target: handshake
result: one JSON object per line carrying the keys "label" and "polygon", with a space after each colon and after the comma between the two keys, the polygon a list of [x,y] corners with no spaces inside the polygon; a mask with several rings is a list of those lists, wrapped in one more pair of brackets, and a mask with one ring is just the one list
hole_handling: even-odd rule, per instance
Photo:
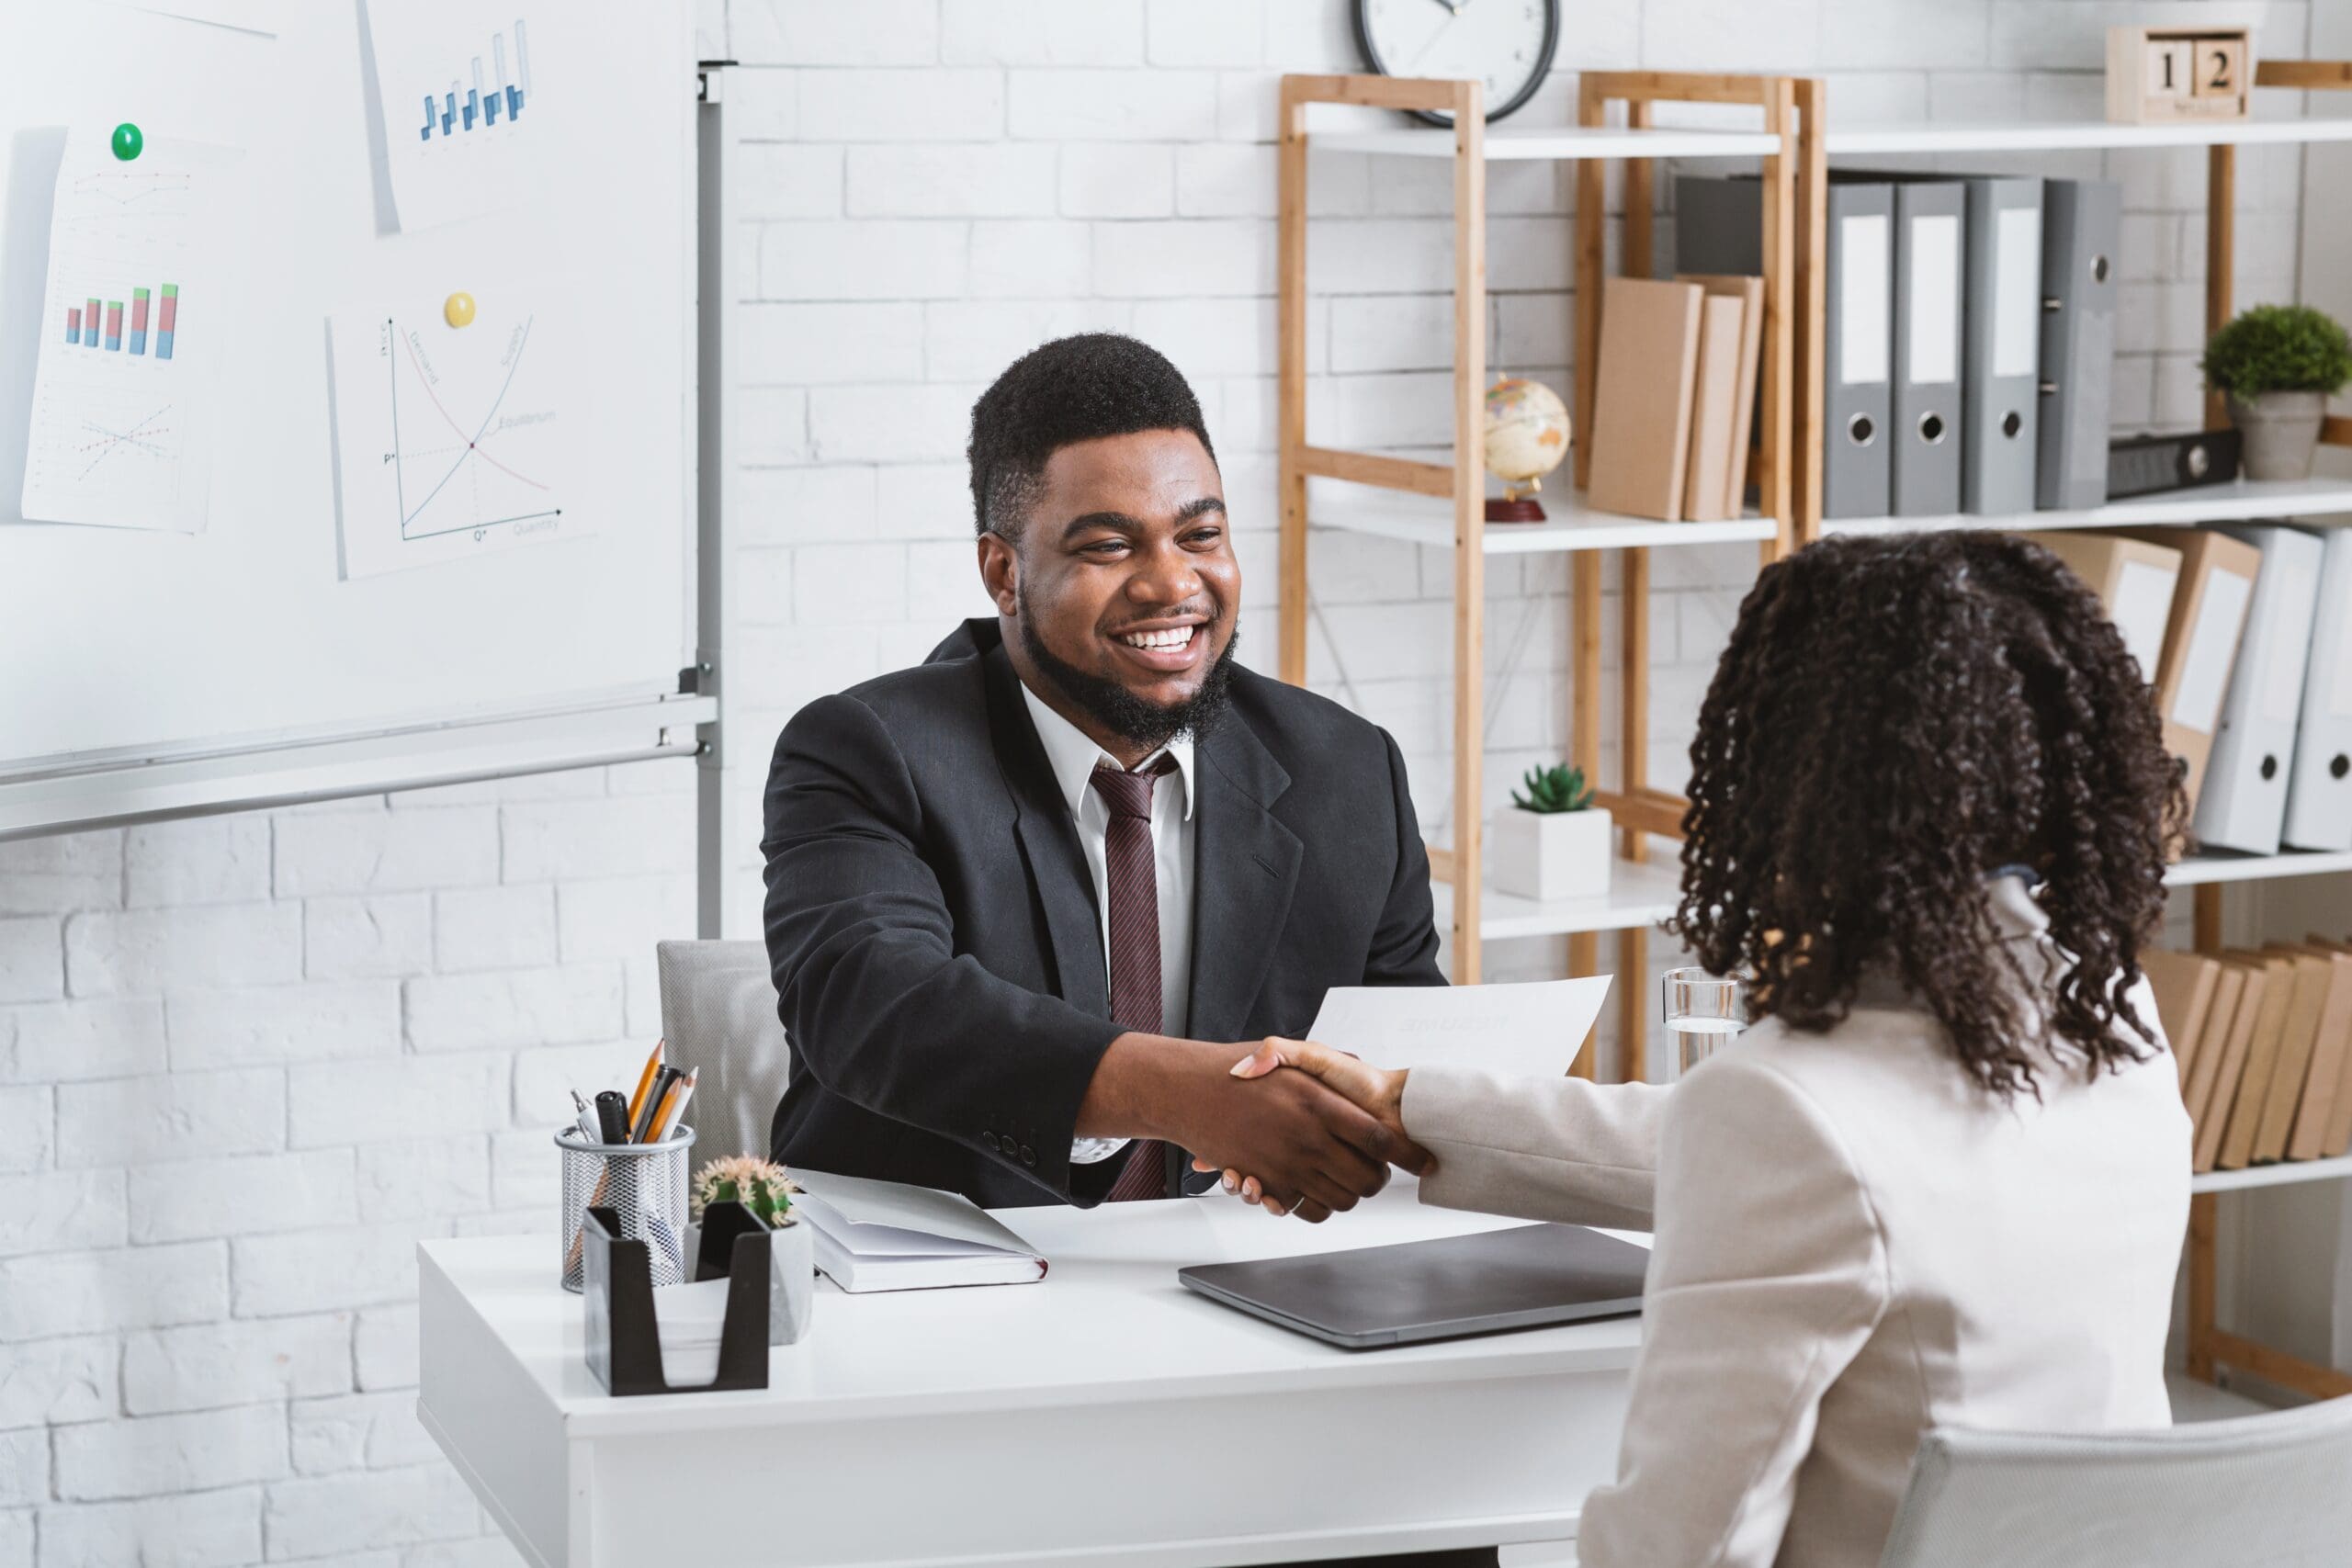
{"label": "handshake", "polygon": [[1226,1190],[1278,1215],[1292,1214],[1315,1224],[1383,1190],[1392,1165],[1419,1177],[1434,1168],[1434,1159],[1406,1135],[1400,1114],[1406,1071],[1385,1071],[1317,1043],[1272,1038],[1223,1071],[1224,1085],[1203,1085],[1205,1114],[1185,1118],[1196,1126],[1180,1140],[1193,1152],[1195,1170],[1222,1172]]}

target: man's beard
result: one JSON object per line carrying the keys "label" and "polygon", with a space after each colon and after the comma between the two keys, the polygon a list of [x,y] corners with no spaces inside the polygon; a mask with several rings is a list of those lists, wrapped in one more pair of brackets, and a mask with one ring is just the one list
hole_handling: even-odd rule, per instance
{"label": "man's beard", "polygon": [[[1024,587],[1019,597],[1019,627],[1023,648],[1043,676],[1106,731],[1150,752],[1186,734],[1197,740],[1209,733],[1229,705],[1230,671],[1239,637],[1237,627],[1195,693],[1181,702],[1165,705],[1136,695],[1119,682],[1080,670],[1056,656],[1041,639]],[[1198,636],[1209,637],[1224,620],[1223,614],[1201,626]]]}

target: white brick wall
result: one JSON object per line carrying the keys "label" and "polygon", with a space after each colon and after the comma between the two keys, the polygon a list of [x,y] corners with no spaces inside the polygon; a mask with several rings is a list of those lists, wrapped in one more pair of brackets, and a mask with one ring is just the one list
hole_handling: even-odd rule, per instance
{"label": "white brick wall", "polygon": [[[691,777],[656,764],[0,846],[0,1568],[327,1562],[372,1568],[508,1568],[515,1560],[415,1424],[414,1240],[550,1224],[557,1176],[547,1139],[571,1083],[592,1089],[630,1071],[658,1021],[650,944],[692,929]],[[710,53],[733,53],[746,290],[738,317],[738,581],[745,626],[729,677],[750,767],[733,810],[757,814],[758,759],[801,702],[920,657],[956,616],[979,612],[961,453],[970,399],[1012,357],[1048,335],[1110,327],[1157,342],[1194,378],[1217,443],[1250,586],[1248,658],[1273,657],[1272,79],[1281,70],[1351,68],[1343,0],[703,0]],[[2257,23],[2266,52],[2295,52],[2307,28],[2301,4],[2120,5],[2097,0],[1571,0],[1557,71],[1521,120],[1561,122],[1581,67],[1823,70],[1841,114],[1977,118],[2097,111],[2102,28],[2183,13]],[[1309,351],[1316,436],[1335,444],[1442,443],[1450,324],[1446,172],[1316,156]],[[1396,732],[1431,829],[1449,822],[1448,555],[1374,539],[1317,536],[1313,679]],[[2123,179],[2130,223],[2117,420],[2124,427],[2192,421],[2203,254],[2201,161],[2192,152],[2046,160],[2036,166]],[[1492,361],[1567,385],[1571,178],[1551,166],[1516,165],[1489,181]],[[1488,810],[1522,767],[1560,750],[1569,720],[1562,563],[1493,562]],[[1655,555],[1653,777],[1677,780],[1694,705],[1754,562],[1736,547]],[[2255,148],[2241,156],[2240,302],[2290,295],[2299,182],[2294,152]],[[1551,972],[1558,943],[1496,947],[1502,975]],[[747,932],[760,882],[747,864],[729,890]]]}

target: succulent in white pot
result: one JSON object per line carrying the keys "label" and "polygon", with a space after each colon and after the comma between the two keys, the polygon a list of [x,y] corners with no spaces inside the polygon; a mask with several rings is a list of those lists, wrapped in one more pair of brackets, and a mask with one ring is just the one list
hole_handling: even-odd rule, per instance
{"label": "succulent in white pot", "polygon": [[[739,1156],[714,1160],[704,1167],[692,1182],[689,1205],[696,1223],[710,1202],[741,1201],[770,1228],[772,1266],[769,1344],[793,1344],[806,1335],[813,1314],[815,1267],[812,1226],[791,1213],[793,1198],[803,1191],[782,1167],[752,1156]],[[698,1259],[702,1230],[697,1223],[690,1224],[685,1257]]]}
{"label": "succulent in white pot", "polygon": [[1492,835],[1491,877],[1497,890],[1545,902],[1605,895],[1609,891],[1613,858],[1611,813],[1593,804],[1593,794],[1580,769],[1564,764],[1529,770],[1521,781],[1526,793],[1513,792],[1513,807],[1498,814]]}

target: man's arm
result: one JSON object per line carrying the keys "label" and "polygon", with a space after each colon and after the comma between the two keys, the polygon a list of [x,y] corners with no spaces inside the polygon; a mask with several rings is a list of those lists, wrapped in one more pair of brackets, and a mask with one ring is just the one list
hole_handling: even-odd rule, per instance
{"label": "man's arm", "polygon": [[[944,893],[922,853],[922,811],[906,762],[879,718],[857,698],[835,694],[806,705],[785,728],[775,753],[765,800],[765,934],[783,1020],[799,1061],[830,1090],[876,1112],[952,1139],[1068,1196],[1070,1133],[1095,1068],[1120,1029],[1112,1022],[1000,977],[956,951]],[[1034,1168],[1020,1159],[1023,1146],[1035,1152]]]}
{"label": "man's arm", "polygon": [[1447,981],[1438,961],[1439,939],[1434,925],[1429,862],[1408,785],[1406,769],[1395,740],[1384,731],[1382,735],[1389,771],[1396,834],[1396,868],[1366,958],[1363,985],[1444,985]]}
{"label": "man's arm", "polygon": [[1341,1209],[1379,1188],[1392,1157],[1419,1163],[1416,1152],[1345,1099],[1312,1084],[1260,1094],[1228,1076],[1234,1048],[1139,1034],[996,976],[955,949],[952,919],[936,876],[922,855],[922,809],[904,759],[877,716],[853,696],[830,696],[803,708],[779,739],[766,798],[766,935],[781,1014],[799,1059],[825,1088],[873,1111],[959,1142],[1074,1200],[1069,1156],[1073,1136],[1157,1137],[1252,1164],[1276,1190]]}

